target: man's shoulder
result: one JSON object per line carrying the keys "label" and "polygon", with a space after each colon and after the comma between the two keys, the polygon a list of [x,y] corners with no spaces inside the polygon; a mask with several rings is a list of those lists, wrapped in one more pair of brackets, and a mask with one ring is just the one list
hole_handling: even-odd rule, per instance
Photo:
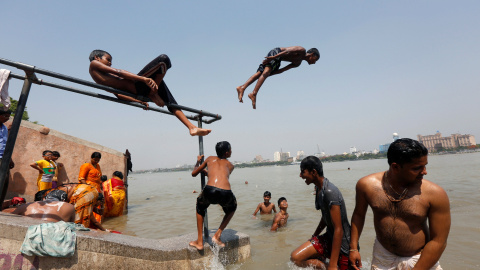
{"label": "man's shoulder", "polygon": [[423,194],[423,192],[430,197],[435,198],[438,196],[446,195],[446,191],[440,186],[433,182],[425,179],[423,179],[421,188]]}

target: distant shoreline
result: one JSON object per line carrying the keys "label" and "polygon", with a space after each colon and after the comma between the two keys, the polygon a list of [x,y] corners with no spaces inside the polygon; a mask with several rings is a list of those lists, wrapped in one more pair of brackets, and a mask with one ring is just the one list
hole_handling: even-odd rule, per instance
{"label": "distant shoreline", "polygon": [[[336,155],[322,158],[322,162],[326,163],[333,162],[355,161],[364,160],[386,159],[386,153],[382,154],[378,154],[374,155],[373,154],[360,156],[355,158],[351,156],[355,155]],[[247,163],[249,162],[241,163],[236,163],[234,167],[238,168],[266,167],[269,166],[280,166],[299,165],[292,162],[280,161],[278,162],[263,162]],[[174,172],[189,171],[193,170],[194,166],[190,166],[178,168],[161,168],[146,170],[133,171],[131,174],[142,174],[155,173]],[[462,154],[468,154],[473,153],[480,152],[480,149],[476,148],[471,150],[447,151],[429,153],[429,155],[439,155]]]}

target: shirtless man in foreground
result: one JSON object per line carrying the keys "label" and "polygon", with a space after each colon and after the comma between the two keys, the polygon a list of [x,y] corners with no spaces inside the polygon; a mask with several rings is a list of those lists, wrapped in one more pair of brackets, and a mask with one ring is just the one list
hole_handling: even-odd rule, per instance
{"label": "shirtless man in foreground", "polygon": [[[189,130],[191,136],[204,136],[209,134],[211,130],[197,127],[188,120],[182,110],[168,106],[177,103],[163,80],[167,70],[172,66],[168,56],[163,54],[154,59],[141,70],[138,75],[132,73],[125,70],[117,69],[111,67],[112,63],[112,57],[108,52],[101,50],[93,50],[89,57],[90,63],[89,72],[92,78],[96,83],[138,95],[148,97],[157,105],[161,107],[167,105],[168,110],[180,120]],[[141,103],[148,109],[148,103],[129,96],[113,93],[116,97],[123,100]]]}
{"label": "shirtless man in foreground", "polygon": [[276,209],[274,204],[270,202],[271,197],[271,193],[269,191],[265,191],[264,194],[264,202],[258,204],[258,205],[255,211],[252,216],[255,218],[258,211],[260,211],[261,216],[262,215],[267,214],[271,214],[273,210],[273,212],[277,213]]}
{"label": "shirtless man in foreground", "polygon": [[[282,73],[290,69],[300,66],[304,59],[309,65],[314,64],[319,60],[320,56],[318,49],[314,48],[307,51],[302,46],[292,46],[290,47],[286,47],[276,48],[270,51],[258,68],[256,73],[252,76],[242,85],[236,88],[238,95],[239,102],[243,103],[243,95],[247,87],[257,80],[258,81],[253,91],[248,96],[252,101],[253,109],[256,109],[256,96],[260,88],[263,84],[267,77]],[[280,69],[281,61],[285,61],[290,62],[290,64]]]}
{"label": "shirtless man in foreground", "polygon": [[56,222],[61,221],[70,222],[74,222],[75,218],[75,209],[72,204],[56,200],[45,200],[21,205],[15,209],[12,213],[14,214],[26,216],[33,218],[38,218],[48,222]]}
{"label": "shirtless man in foreground", "polygon": [[274,219],[270,230],[273,231],[277,231],[277,229],[286,226],[289,216],[290,215],[286,212],[288,207],[288,203],[285,197],[282,197],[278,199],[278,204],[280,211],[276,214]]}
{"label": "shirtless man in foreground", "polygon": [[[221,240],[221,235],[224,230],[236,211],[237,205],[236,199],[231,189],[229,181],[229,177],[235,167],[227,160],[231,155],[232,151],[229,143],[225,141],[217,143],[216,148],[217,156],[209,156],[202,164],[203,156],[197,156],[197,162],[191,176],[195,177],[200,173],[208,173],[208,182],[197,199],[196,210],[197,229],[198,237],[196,241],[191,241],[189,244],[199,250],[203,250],[204,246],[203,241],[203,224],[206,211],[210,204],[219,204],[224,211],[225,215],[217,231],[212,238],[212,242],[220,247],[225,247],[225,245]],[[208,166],[208,172],[206,170]]]}
{"label": "shirtless man in foreground", "polygon": [[362,268],[360,252],[356,249],[364,225],[366,213],[369,205],[374,213],[374,225],[376,233],[376,240],[373,248],[372,269],[442,269],[438,261],[446,247],[451,221],[449,199],[443,188],[423,178],[427,173],[426,168],[428,151],[420,142],[410,139],[399,139],[391,144],[387,154],[389,169],[385,172],[380,172],[361,178],[356,185],[356,206],[352,217],[350,251],[350,262],[356,270]]}

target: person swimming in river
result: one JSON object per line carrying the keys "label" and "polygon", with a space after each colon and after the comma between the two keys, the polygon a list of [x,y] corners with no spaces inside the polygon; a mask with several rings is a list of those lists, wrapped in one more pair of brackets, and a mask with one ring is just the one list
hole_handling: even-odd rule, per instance
{"label": "person swimming in river", "polygon": [[[243,103],[243,96],[246,88],[254,82],[257,81],[254,90],[248,96],[252,102],[253,109],[256,109],[256,97],[265,80],[270,76],[279,74],[296,67],[300,66],[304,59],[309,65],[314,64],[319,60],[320,56],[318,49],[312,48],[307,51],[302,46],[292,46],[290,47],[281,47],[272,49],[268,54],[260,65],[255,74],[250,77],[243,85],[236,87],[239,102]],[[290,62],[290,64],[282,68],[280,66],[282,61]]]}
{"label": "person swimming in river", "polygon": [[280,210],[279,213],[276,214],[274,219],[270,230],[273,231],[277,231],[278,229],[279,228],[284,227],[288,224],[287,223],[289,216],[290,215],[286,212],[288,207],[288,203],[286,198],[281,196],[278,200],[278,206]]}
{"label": "person swimming in river", "polygon": [[262,215],[267,214],[271,214],[273,210],[273,212],[277,213],[276,209],[275,208],[275,204],[270,202],[271,197],[271,193],[269,191],[265,191],[263,196],[264,200],[264,202],[259,203],[255,211],[252,216],[255,218],[258,211],[260,211],[261,216]]}
{"label": "person swimming in river", "polygon": [[[163,54],[154,59],[148,64],[136,75],[130,72],[124,70],[112,68],[112,57],[108,52],[101,50],[93,50],[89,57],[90,63],[89,72],[92,78],[96,83],[142,96],[150,98],[155,104],[161,107],[166,105],[169,111],[175,115],[189,130],[191,136],[203,136],[208,135],[212,130],[199,128],[189,121],[181,110],[170,106],[177,103],[163,80],[168,69],[171,68],[171,62],[168,56]],[[143,104],[148,110],[148,103],[129,96],[113,93],[118,98],[127,101],[137,102]]]}
{"label": "person swimming in river", "polygon": [[[227,160],[231,155],[232,151],[229,143],[225,141],[216,143],[216,150],[217,156],[209,156],[202,164],[203,155],[197,157],[197,161],[191,176],[195,177],[200,173],[208,173],[208,182],[198,197],[196,205],[196,216],[198,237],[196,241],[192,241],[188,244],[194,247],[198,250],[203,250],[204,246],[203,241],[203,224],[206,211],[210,204],[219,204],[224,211],[225,215],[217,231],[212,238],[212,243],[221,247],[225,247],[225,245],[221,240],[221,234],[228,224],[236,211],[237,205],[236,199],[231,189],[229,181],[229,177],[234,168],[233,164]],[[204,170],[208,167],[208,171]]]}

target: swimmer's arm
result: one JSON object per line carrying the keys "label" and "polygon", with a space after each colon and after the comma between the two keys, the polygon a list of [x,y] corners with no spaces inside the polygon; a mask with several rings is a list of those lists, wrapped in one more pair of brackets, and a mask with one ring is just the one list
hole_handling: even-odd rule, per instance
{"label": "swimmer's arm", "polygon": [[272,210],[276,213],[277,213],[276,208],[274,203],[273,206]]}
{"label": "swimmer's arm", "polygon": [[329,266],[331,265],[335,267],[334,269],[336,269],[337,264],[340,253],[341,246],[342,240],[344,233],[342,225],[341,214],[340,206],[338,205],[332,205],[330,209],[330,213],[332,222],[333,223],[334,231],[332,242],[332,245],[330,261]]}
{"label": "swimmer's arm", "polygon": [[202,164],[202,161],[204,157],[204,155],[200,155],[198,156],[197,157],[197,161],[194,169],[192,172],[192,177],[195,177],[207,167],[207,164],[210,158],[209,156]]}
{"label": "swimmer's arm", "polygon": [[281,216],[278,214],[277,214],[274,219],[271,227],[270,231],[277,231],[277,230],[279,226],[279,224],[278,226],[280,219],[281,221]]}
{"label": "swimmer's arm", "polygon": [[271,75],[276,75],[284,72],[290,69],[298,67],[300,65],[297,65],[292,63],[284,67],[279,69],[279,70],[272,72]]}
{"label": "swimmer's arm", "polygon": [[253,216],[256,216],[257,213],[260,209],[262,203],[259,203],[254,213],[253,212]]}
{"label": "swimmer's arm", "polygon": [[367,181],[364,177],[357,182],[356,188],[356,201],[354,211],[352,215],[351,224],[351,231],[350,250],[349,257],[350,262],[354,269],[358,270],[362,268],[361,256],[358,250],[358,246],[359,238],[362,232],[364,226],[366,213],[368,209],[368,202],[366,198],[366,189],[368,185]]}
{"label": "swimmer's arm", "polygon": [[415,270],[420,269],[430,269],[438,261],[446,247],[448,235],[450,230],[451,221],[449,200],[445,191],[439,187],[435,191],[435,192],[430,203],[430,208],[428,213],[428,217],[430,237],[430,241],[427,242],[423,250],[417,263],[413,269]]}

